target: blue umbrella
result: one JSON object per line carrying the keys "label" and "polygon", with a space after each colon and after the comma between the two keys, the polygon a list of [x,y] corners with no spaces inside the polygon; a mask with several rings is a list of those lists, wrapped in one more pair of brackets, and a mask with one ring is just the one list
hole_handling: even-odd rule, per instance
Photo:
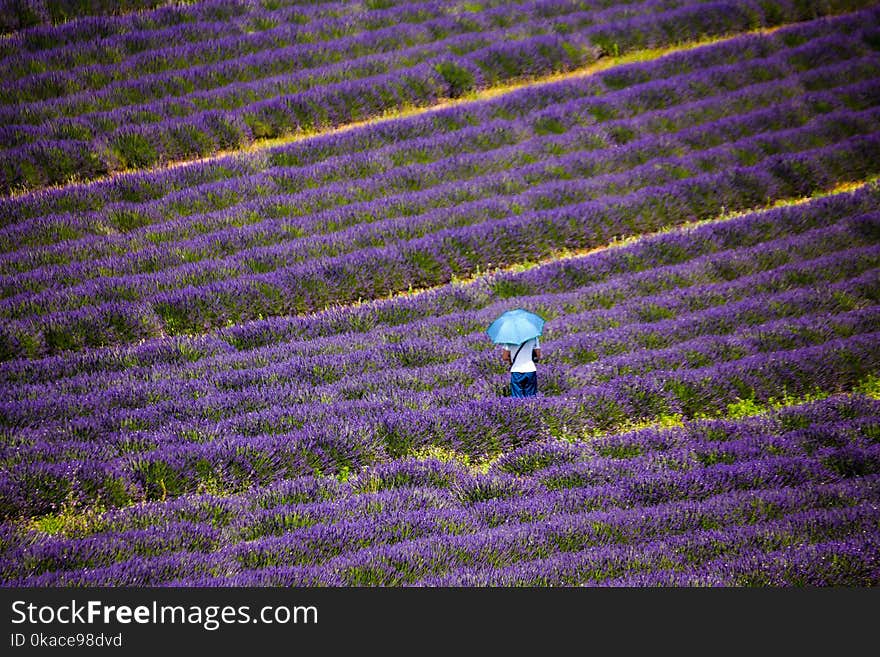
{"label": "blue umbrella", "polygon": [[502,313],[485,331],[495,344],[518,344],[541,335],[545,320],[536,314],[520,308]]}

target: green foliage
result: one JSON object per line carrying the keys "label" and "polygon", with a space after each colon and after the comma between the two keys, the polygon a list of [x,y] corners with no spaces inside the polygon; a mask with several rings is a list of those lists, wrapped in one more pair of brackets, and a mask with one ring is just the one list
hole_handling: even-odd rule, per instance
{"label": "green foliage", "polygon": [[163,461],[157,460],[142,464],[134,470],[143,477],[146,499],[164,501],[170,497],[175,497],[189,491],[185,481],[180,472],[176,471]]}
{"label": "green foliage", "polygon": [[189,332],[193,329],[190,313],[185,309],[169,303],[156,303],[155,310],[161,321],[165,332],[169,335],[177,335]]}
{"label": "green foliage", "polygon": [[76,349],[82,346],[82,341],[73,333],[69,329],[50,326],[44,327],[43,334],[45,344],[50,353],[57,353],[62,351]]}
{"label": "green foliage", "polygon": [[278,133],[276,129],[267,122],[252,115],[245,115],[244,119],[252,134],[253,138],[258,139],[265,139],[275,137]]}
{"label": "green foliage", "polygon": [[635,458],[642,455],[642,450],[640,446],[635,444],[619,444],[601,445],[596,447],[596,451],[598,455],[604,458],[625,459]]}
{"label": "green foliage", "polygon": [[76,502],[71,493],[63,503],[59,511],[32,518],[28,522],[26,528],[32,530],[48,534],[56,534],[67,537],[75,537],[84,536],[101,530],[103,526],[101,515],[106,508],[102,505],[98,505],[82,508]]}
{"label": "green foliage", "polygon": [[704,467],[709,467],[718,464],[731,464],[736,462],[736,457],[734,454],[726,453],[717,449],[710,449],[708,450],[700,450],[693,453],[694,458]]}
{"label": "green foliage", "polygon": [[834,449],[830,454],[823,456],[821,460],[824,464],[844,478],[861,477],[875,474],[880,472],[880,463],[875,459],[865,456],[863,452],[843,448]]}
{"label": "green foliage", "polygon": [[130,231],[144,226],[150,224],[152,220],[149,216],[141,212],[135,208],[122,207],[120,208],[114,208],[108,213],[108,217],[113,226],[124,232]]}
{"label": "green foliage", "polygon": [[533,293],[532,292],[531,286],[524,280],[505,277],[501,277],[494,280],[491,284],[492,293],[497,297],[501,299],[518,297]]}
{"label": "green foliage", "polygon": [[412,437],[405,432],[401,432],[383,422],[377,428],[377,433],[380,439],[385,444],[385,449],[390,458],[399,458],[414,450],[415,446]]}
{"label": "green foliage", "polygon": [[675,312],[673,310],[651,303],[642,306],[637,309],[637,315],[642,322],[653,322],[671,318],[675,316]]}
{"label": "green foliage", "polygon": [[144,135],[134,132],[123,132],[112,139],[111,145],[119,159],[123,168],[144,168],[155,164],[158,160],[158,155],[155,145]]}
{"label": "green foliage", "polygon": [[752,397],[748,399],[740,399],[727,405],[727,416],[732,419],[737,419],[757,415],[765,411],[765,406],[756,402]]}
{"label": "green foliage", "polygon": [[880,399],[880,376],[876,373],[870,373],[854,388],[854,392],[866,395],[876,399]]}
{"label": "green foliage", "polygon": [[634,138],[636,134],[634,130],[626,126],[619,125],[617,126],[613,126],[609,129],[608,133],[610,137],[616,144],[625,145]]}
{"label": "green foliage", "polygon": [[587,112],[599,123],[611,120],[617,118],[617,111],[609,104],[599,102],[587,108]]}
{"label": "green foliage", "polygon": [[599,356],[596,350],[581,346],[579,346],[572,349],[568,355],[571,361],[577,364],[585,364],[598,360]]}
{"label": "green foliage", "polygon": [[619,57],[621,51],[620,46],[613,34],[596,34],[591,37],[592,44],[597,47],[601,56]]}
{"label": "green foliage", "polygon": [[558,134],[566,133],[567,128],[557,117],[542,117],[534,122],[533,128],[537,135]]}
{"label": "green foliage", "polygon": [[441,75],[447,86],[447,95],[452,98],[457,98],[474,89],[475,87],[475,79],[473,73],[455,62],[449,61],[444,61],[435,65],[435,70]]}

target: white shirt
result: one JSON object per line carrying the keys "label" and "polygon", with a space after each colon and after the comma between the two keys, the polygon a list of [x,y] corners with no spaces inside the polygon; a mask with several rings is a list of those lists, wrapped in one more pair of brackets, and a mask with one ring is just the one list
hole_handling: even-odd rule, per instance
{"label": "white shirt", "polygon": [[502,344],[502,349],[509,350],[512,359],[519,349],[519,353],[513,363],[510,371],[520,373],[536,371],[536,366],[532,358],[533,349],[540,349],[539,339],[536,337],[525,342],[521,350],[520,345],[510,344]]}

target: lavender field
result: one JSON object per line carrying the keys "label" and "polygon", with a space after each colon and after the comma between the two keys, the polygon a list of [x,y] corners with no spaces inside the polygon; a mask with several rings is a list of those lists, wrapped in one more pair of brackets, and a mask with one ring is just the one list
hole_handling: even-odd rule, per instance
{"label": "lavender field", "polygon": [[[0,69],[7,86],[0,105],[0,580],[4,587],[190,586],[605,587],[875,587],[880,578],[880,5],[857,0],[435,2],[412,0],[329,2],[214,0],[172,5],[150,0],[106,2],[0,2]],[[485,330],[500,313],[519,306],[545,317],[537,397],[511,398],[510,375]]]}

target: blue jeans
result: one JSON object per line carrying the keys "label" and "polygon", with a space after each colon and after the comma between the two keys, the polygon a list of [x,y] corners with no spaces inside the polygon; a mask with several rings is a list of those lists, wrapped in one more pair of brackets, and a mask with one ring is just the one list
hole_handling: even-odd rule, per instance
{"label": "blue jeans", "polygon": [[537,379],[536,372],[527,372],[523,373],[517,372],[511,372],[511,397],[527,397],[536,395],[537,391]]}

